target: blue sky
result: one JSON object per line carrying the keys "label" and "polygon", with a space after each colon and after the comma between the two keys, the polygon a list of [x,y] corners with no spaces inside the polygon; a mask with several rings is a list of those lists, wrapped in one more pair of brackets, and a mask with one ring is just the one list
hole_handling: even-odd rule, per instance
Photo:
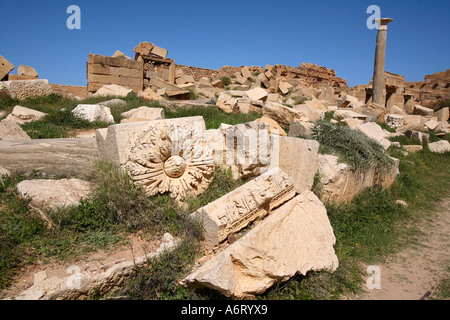
{"label": "blue sky", "polygon": [[[304,62],[313,63],[334,69],[339,77],[347,79],[350,86],[369,83],[372,76],[377,31],[368,29],[365,24],[370,15],[365,11],[369,5],[378,5],[381,10],[381,16],[394,18],[394,22],[389,24],[385,70],[406,76],[407,81],[422,81],[425,75],[450,69],[450,1],[400,0],[383,1],[373,0],[312,1],[294,0],[283,1],[249,0],[208,1],[198,0],[183,1],[91,0],[60,0],[50,1],[0,0],[0,19],[2,23],[0,41],[0,53],[17,67],[22,64],[32,66],[38,71],[40,78],[46,78],[52,83],[78,85],[86,85],[86,65],[88,53],[111,56],[117,49],[133,57],[133,49],[139,42],[148,41],[169,50],[168,57],[175,59],[175,63],[207,68],[217,69],[224,65],[241,66],[264,66],[268,64],[280,64],[297,66]],[[70,15],[66,13],[67,7],[72,4],[81,7],[81,30],[68,30],[66,22]]]}

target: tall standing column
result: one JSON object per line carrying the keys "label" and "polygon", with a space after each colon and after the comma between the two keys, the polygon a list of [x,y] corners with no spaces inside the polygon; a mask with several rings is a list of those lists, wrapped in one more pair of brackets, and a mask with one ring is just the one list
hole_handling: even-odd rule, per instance
{"label": "tall standing column", "polygon": [[387,24],[394,20],[390,18],[381,18],[379,19],[375,19],[375,21],[378,25],[377,43],[376,47],[375,56],[374,68],[373,81],[373,96],[372,98],[373,102],[381,105],[386,106],[383,100],[384,84],[385,55],[386,48],[387,28]]}

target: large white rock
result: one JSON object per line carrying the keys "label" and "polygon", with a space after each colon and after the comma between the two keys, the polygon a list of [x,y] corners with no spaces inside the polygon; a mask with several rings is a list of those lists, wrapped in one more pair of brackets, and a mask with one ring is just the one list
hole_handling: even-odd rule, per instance
{"label": "large white rock", "polygon": [[92,190],[93,188],[90,182],[85,181],[78,179],[46,180],[47,179],[38,179],[34,180],[24,180],[17,184],[17,188],[19,195],[25,198],[29,198],[34,205],[41,207],[45,207],[54,208],[64,206],[77,205],[82,198],[86,198]]}
{"label": "large white rock", "polygon": [[19,124],[13,121],[7,121],[4,120],[0,121],[0,140],[29,140],[31,139],[25,131],[21,128]]}
{"label": "large white rock", "polygon": [[227,113],[231,113],[236,112],[238,111],[237,100],[229,95],[223,92],[219,95],[219,96],[217,100],[216,105],[218,107],[222,110]]}
{"label": "large white rock", "polygon": [[262,218],[268,214],[274,209],[295,196],[294,183],[290,177],[279,168],[274,168],[250,181],[222,197],[201,208],[192,214],[192,217],[197,218],[202,222],[204,229],[205,242],[210,246],[215,246],[227,239],[230,234],[235,233],[246,227],[250,223],[258,218]]}
{"label": "large white rock", "polygon": [[363,105],[363,103],[359,101],[356,97],[350,95],[346,95],[343,99],[338,102],[338,108],[355,108],[359,107]]}
{"label": "large white rock", "polygon": [[23,124],[24,123],[38,120],[42,118],[47,114],[36,110],[20,106],[15,106],[12,111],[5,119],[5,121],[13,121],[19,124]]}
{"label": "large white rock", "polygon": [[449,118],[449,107],[445,107],[435,112],[434,114],[438,119],[438,121],[447,121]]}
{"label": "large white rock", "polygon": [[300,111],[277,103],[271,102],[266,102],[262,110],[264,116],[268,117],[274,120],[278,123],[283,127],[288,128],[291,122],[298,120],[305,121],[309,121],[308,117],[307,117]]}
{"label": "large white rock", "polygon": [[144,121],[159,120],[165,119],[164,109],[162,108],[152,108],[145,106],[141,106],[141,107],[129,110],[129,111],[122,113],[122,118],[121,123],[134,122]]}
{"label": "large white rock", "polygon": [[414,115],[429,116],[434,116],[434,110],[429,108],[424,107],[420,105],[416,105],[415,104],[413,113]]}
{"label": "large white rock", "polygon": [[216,290],[227,296],[242,298],[248,298],[262,293],[275,283],[286,280],[298,273],[304,275],[309,271],[328,270],[332,272],[336,270],[339,263],[333,247],[335,243],[335,237],[327,215],[326,208],[312,192],[308,191],[301,194],[274,211],[270,215],[241,238],[219,254],[206,262],[182,280],[182,284],[195,287],[204,287]]}
{"label": "large white rock", "polygon": [[92,95],[96,97],[99,96],[116,96],[125,97],[130,93],[134,91],[131,89],[126,88],[119,85],[113,84],[109,84],[111,85],[105,85]]}
{"label": "large white rock", "polygon": [[355,129],[360,131],[370,138],[376,141],[381,145],[382,145],[385,150],[387,150],[391,144],[389,140],[385,138],[385,134],[382,128],[377,124],[373,122],[370,122],[359,125],[356,126]]}
{"label": "large white rock", "polygon": [[12,98],[21,100],[29,97],[33,98],[42,96],[46,96],[54,92],[46,79],[37,79],[35,80],[22,80],[4,81],[0,81],[0,91],[4,91]]}
{"label": "large white rock", "polygon": [[96,104],[98,105],[79,104],[72,112],[75,116],[89,121],[90,122],[99,121],[103,122],[114,123],[114,119],[111,113],[110,108],[103,105]]}
{"label": "large white rock", "polygon": [[247,95],[249,99],[254,100],[265,100],[269,94],[268,91],[260,87],[259,87],[246,91],[246,95]]}
{"label": "large white rock", "polygon": [[441,140],[436,142],[430,143],[428,145],[429,150],[436,153],[441,153],[450,152],[450,143],[446,140]]}

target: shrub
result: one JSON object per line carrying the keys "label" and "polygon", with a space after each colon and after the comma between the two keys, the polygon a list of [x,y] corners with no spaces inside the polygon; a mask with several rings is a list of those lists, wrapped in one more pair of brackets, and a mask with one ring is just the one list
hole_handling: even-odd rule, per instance
{"label": "shrub", "polygon": [[228,86],[231,85],[232,81],[231,81],[230,77],[226,76],[222,76],[221,78],[220,76],[220,79],[224,85],[224,86]]}

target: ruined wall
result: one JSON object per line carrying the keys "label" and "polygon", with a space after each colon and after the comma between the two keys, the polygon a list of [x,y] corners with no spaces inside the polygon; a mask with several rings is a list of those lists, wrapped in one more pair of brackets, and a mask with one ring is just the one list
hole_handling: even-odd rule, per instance
{"label": "ruined wall", "polygon": [[437,100],[444,99],[450,99],[450,69],[445,70],[447,71],[437,72],[431,75],[425,75],[425,81],[406,82],[406,92],[409,93],[423,105],[425,106],[430,104]]}
{"label": "ruined wall", "polygon": [[84,99],[88,98],[88,94],[87,87],[85,86],[59,85],[61,84],[50,84],[50,85],[53,90],[53,92],[58,93],[64,96],[65,97],[70,98],[79,97]]}
{"label": "ruined wall", "polygon": [[143,89],[143,61],[134,61],[127,59],[110,57],[98,55],[94,55],[89,53],[87,66],[88,92],[95,92],[104,85],[115,84],[130,88],[137,94]]}

